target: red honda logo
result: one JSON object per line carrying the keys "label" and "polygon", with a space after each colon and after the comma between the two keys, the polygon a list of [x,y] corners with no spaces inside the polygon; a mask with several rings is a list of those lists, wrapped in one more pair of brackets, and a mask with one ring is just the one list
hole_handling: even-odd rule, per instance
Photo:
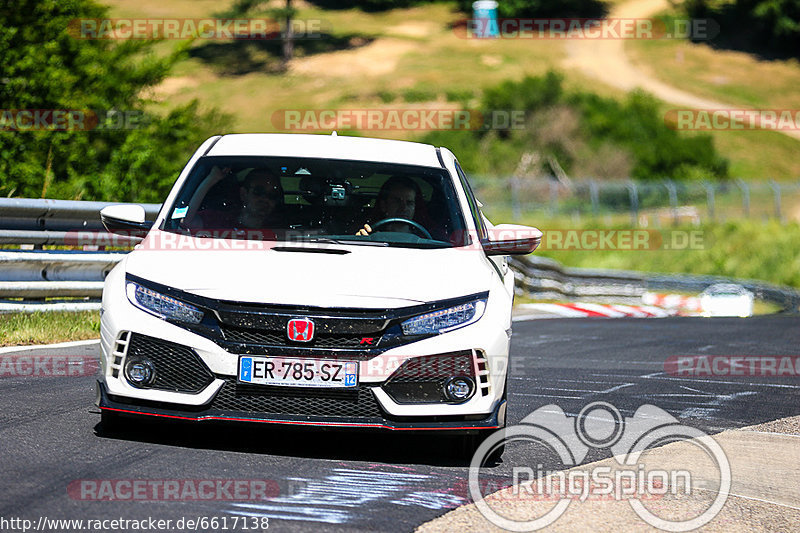
{"label": "red honda logo", "polygon": [[310,319],[304,318],[302,319],[293,319],[288,322],[287,327],[287,334],[289,339],[294,341],[305,342],[311,341],[313,339],[314,329],[314,323]]}

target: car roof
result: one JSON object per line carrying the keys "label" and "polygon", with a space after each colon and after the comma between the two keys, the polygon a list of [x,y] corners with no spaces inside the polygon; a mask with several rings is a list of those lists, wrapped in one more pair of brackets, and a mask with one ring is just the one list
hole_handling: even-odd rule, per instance
{"label": "car roof", "polygon": [[432,145],[404,141],[332,135],[304,134],[229,134],[221,137],[205,155],[210,156],[269,156],[306,157],[394,163],[443,168],[435,149]]}

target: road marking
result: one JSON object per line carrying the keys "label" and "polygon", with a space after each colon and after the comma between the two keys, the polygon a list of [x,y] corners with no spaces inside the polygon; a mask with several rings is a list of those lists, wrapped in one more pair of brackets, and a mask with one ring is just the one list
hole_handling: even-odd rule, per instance
{"label": "road marking", "polygon": [[[796,510],[800,510],[800,507],[797,507],[782,503],[750,496],[746,496],[732,492],[729,492],[728,495],[733,496],[744,499],[780,506]],[[709,492],[717,494],[720,492],[706,488],[702,487],[694,487],[695,490]],[[769,433],[773,435],[776,433]]]}
{"label": "road marking", "polygon": [[19,351],[27,351],[40,349],[63,348],[92,345],[96,343],[99,344],[100,340],[98,339],[92,339],[90,340],[75,341],[52,344],[35,345],[15,346],[4,347],[0,348],[0,354]]}
{"label": "road marking", "polygon": [[510,394],[513,396],[539,397],[553,398],[566,399],[583,399],[583,396],[571,396],[553,395],[547,394],[525,393],[519,393],[511,392]]}
{"label": "road marking", "polygon": [[600,391],[599,394],[604,394],[614,392],[623,388],[624,388],[636,385],[633,383],[627,383],[619,385],[616,386],[603,391]]}

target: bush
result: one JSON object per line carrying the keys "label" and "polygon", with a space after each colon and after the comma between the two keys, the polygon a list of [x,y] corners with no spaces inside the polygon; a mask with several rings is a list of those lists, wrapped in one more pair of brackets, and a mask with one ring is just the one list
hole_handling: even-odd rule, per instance
{"label": "bush", "polygon": [[644,180],[658,180],[669,178],[677,180],[727,178],[729,163],[716,152],[709,135],[684,135],[667,127],[655,99],[642,92],[633,92],[622,102],[579,91],[569,92],[564,89],[561,76],[553,71],[541,77],[528,77],[518,82],[508,81],[485,91],[481,107],[485,116],[491,116],[492,111],[523,111],[525,115],[525,128],[499,129],[483,129],[471,132],[455,131],[430,132],[423,141],[449,147],[461,156],[461,165],[470,172],[488,175],[511,174],[516,171],[523,153],[537,153],[540,167],[528,170],[542,174],[553,174],[547,163],[553,157],[570,176],[591,178],[634,178]]}

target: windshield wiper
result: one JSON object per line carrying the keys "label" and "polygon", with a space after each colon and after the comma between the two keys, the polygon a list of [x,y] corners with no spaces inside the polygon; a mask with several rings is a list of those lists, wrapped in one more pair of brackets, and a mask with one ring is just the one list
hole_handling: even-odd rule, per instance
{"label": "windshield wiper", "polygon": [[314,253],[320,253],[338,255],[345,255],[352,252],[348,250],[335,248],[320,248],[300,246],[275,246],[271,249],[278,252],[291,252]]}
{"label": "windshield wiper", "polygon": [[452,248],[455,246],[450,243],[428,242],[387,242],[386,245],[393,247],[400,247],[420,249],[431,249]]}
{"label": "windshield wiper", "polygon": [[377,246],[384,247],[389,246],[389,243],[381,241],[372,241],[356,239],[337,239],[325,238],[310,237],[306,238],[297,239],[298,242],[308,242],[326,244],[353,245],[358,245]]}

